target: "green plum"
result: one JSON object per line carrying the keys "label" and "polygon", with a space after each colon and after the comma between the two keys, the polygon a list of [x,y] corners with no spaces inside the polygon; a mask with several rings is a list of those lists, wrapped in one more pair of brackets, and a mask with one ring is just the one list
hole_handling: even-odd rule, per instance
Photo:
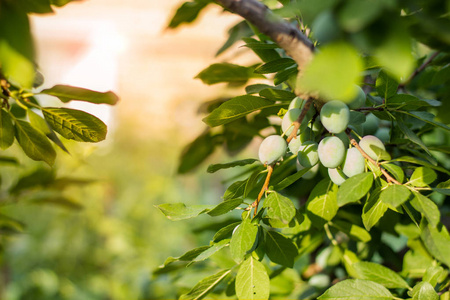
{"label": "green plum", "polygon": [[[315,177],[319,170],[319,164],[317,164],[314,166],[309,170],[301,177],[304,179],[311,179]],[[299,171],[305,169],[305,167],[300,164],[297,159],[296,163],[297,171]]]}
{"label": "green plum", "polygon": [[350,113],[349,109],[347,105],[341,101],[334,100],[326,103],[322,108],[320,114],[320,120],[324,127],[331,133],[340,133],[344,131],[347,127],[349,123],[350,117]]}
{"label": "green plum", "polygon": [[314,142],[310,141],[306,141],[308,142],[305,142],[301,145],[297,155],[298,157],[298,161],[302,166],[307,167],[305,168],[311,167],[317,164],[319,160],[318,153],[318,144]]}
{"label": "green plum", "polygon": [[344,183],[347,178],[348,178],[340,169],[334,168],[328,168],[328,173],[330,178],[332,182],[339,186],[343,183]]}
{"label": "green plum", "polygon": [[320,141],[318,148],[318,153],[319,159],[323,166],[330,168],[335,168],[339,166],[343,162],[345,155],[345,148],[343,142],[339,138],[335,136],[326,137]]}
{"label": "green plum", "polygon": [[375,134],[378,129],[379,129],[380,121],[376,116],[371,113],[370,113],[366,115],[366,120],[362,125],[362,127],[364,135],[371,135]]}
{"label": "green plum", "polygon": [[355,85],[356,92],[356,96],[355,97],[348,105],[349,108],[352,109],[357,109],[365,105],[366,99],[366,95],[361,87],[357,85]]}
{"label": "green plum", "polygon": [[284,138],[278,135],[272,135],[265,138],[260,145],[259,150],[259,158],[262,164],[271,164],[279,160],[283,157],[287,150],[287,144]]}
{"label": "green plum", "polygon": [[344,160],[342,171],[347,177],[351,177],[355,175],[363,173],[365,170],[365,159],[357,148],[351,148],[347,150],[346,156]]}
{"label": "green plum", "polygon": [[366,154],[374,160],[377,161],[381,159],[388,160],[390,159],[390,155],[386,151],[385,147],[383,143],[380,139],[375,136],[371,135],[367,135],[362,138],[359,143],[360,146]]}

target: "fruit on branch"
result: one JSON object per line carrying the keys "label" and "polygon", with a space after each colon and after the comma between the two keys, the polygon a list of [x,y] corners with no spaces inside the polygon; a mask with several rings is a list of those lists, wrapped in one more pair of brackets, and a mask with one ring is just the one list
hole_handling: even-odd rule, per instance
{"label": "fruit on branch", "polygon": [[339,138],[335,136],[326,137],[319,142],[318,149],[318,156],[320,161],[325,167],[330,168],[335,168],[339,166],[343,162],[345,155],[345,148],[343,142]]}
{"label": "fruit on branch", "polygon": [[301,108],[304,101],[304,100],[298,97],[295,97],[290,103],[288,109],[289,110],[296,108],[299,109]]}
{"label": "fruit on branch", "polygon": [[331,133],[340,133],[344,131],[347,127],[349,122],[350,117],[350,113],[349,109],[347,105],[341,101],[334,100],[326,103],[322,108],[320,114],[320,120],[324,127]]}
{"label": "fruit on branch", "polygon": [[337,136],[343,143],[345,148],[347,149],[349,147],[350,143],[350,141],[346,133],[345,132],[341,132],[341,133],[334,135]]}
{"label": "fruit on branch", "polygon": [[361,87],[357,85],[355,85],[356,92],[356,96],[355,97],[348,105],[349,108],[352,109],[357,109],[365,105],[366,99],[366,95]]}
{"label": "fruit on branch", "polygon": [[271,164],[279,160],[283,157],[287,150],[287,144],[284,138],[278,135],[272,135],[265,138],[260,145],[259,150],[259,158],[262,164]]}
{"label": "fruit on branch", "polygon": [[366,115],[366,121],[362,124],[363,134],[366,135],[374,135],[379,128],[380,121],[376,116],[371,113],[370,113]]}
{"label": "fruit on branch", "polygon": [[367,135],[362,138],[359,143],[360,146],[365,153],[374,160],[377,161],[381,159],[389,160],[390,156],[386,151],[385,147],[382,141],[375,136],[371,135]]}
{"label": "fruit on branch", "polygon": [[300,148],[301,144],[302,144],[307,141],[311,141],[314,139],[314,135],[311,129],[312,128],[306,127],[301,133],[301,134],[295,137],[290,141],[288,146],[290,151],[294,154],[297,154]]}
{"label": "fruit on branch", "polygon": [[[317,164],[314,166],[309,170],[301,177],[304,179],[310,179],[314,178],[317,173],[318,173],[319,169],[319,164]],[[298,160],[296,162],[297,171],[301,171],[302,170],[306,168],[300,164]]]}
{"label": "fruit on branch", "polygon": [[[282,120],[282,125],[281,123],[282,130],[286,135],[290,135],[293,129],[293,126],[291,126],[292,123],[297,120],[301,113],[301,109],[299,108],[294,108],[287,111]],[[300,129],[297,133],[298,135],[299,133]]]}
{"label": "fruit on branch", "polygon": [[298,161],[302,166],[307,167],[305,168],[311,167],[317,164],[319,160],[318,153],[318,144],[314,142],[310,141],[306,141],[308,142],[305,142],[301,145],[297,155],[298,155]]}
{"label": "fruit on branch", "polygon": [[342,166],[342,170],[344,174],[348,177],[351,177],[355,175],[363,173],[365,170],[365,159],[357,148],[351,148],[347,150],[343,165]]}
{"label": "fruit on branch", "polygon": [[386,143],[390,141],[390,128],[385,127],[381,127],[376,131],[375,136],[378,138],[384,143]]}
{"label": "fruit on branch", "polygon": [[335,168],[328,168],[328,173],[330,178],[332,182],[339,186],[340,185],[348,178],[342,171],[342,170]]}

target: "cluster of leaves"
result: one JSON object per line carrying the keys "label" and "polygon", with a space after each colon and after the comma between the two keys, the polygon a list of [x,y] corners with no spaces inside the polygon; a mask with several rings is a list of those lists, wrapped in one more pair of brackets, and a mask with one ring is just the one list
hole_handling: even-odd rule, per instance
{"label": "cluster of leaves", "polygon": [[[363,132],[370,111],[388,131],[383,140],[392,159],[375,164],[366,163],[368,172],[350,177],[339,187],[332,183],[323,169],[312,179],[301,178],[310,169],[296,170],[296,154],[288,154],[275,166],[270,178],[265,167],[252,158],[208,166],[208,173],[227,168],[244,167],[237,180],[229,184],[219,205],[162,204],[157,207],[171,220],[183,220],[205,214],[218,218],[204,231],[216,231],[208,245],[196,248],[178,257],[169,257],[154,274],[171,273],[187,266],[195,273],[206,269],[216,273],[201,280],[189,291],[182,291],[181,299],[201,299],[207,295],[212,298],[265,299],[271,298],[296,299],[440,299],[448,299],[450,282],[449,269],[450,237],[447,227],[449,222],[447,198],[450,194],[449,163],[450,120],[446,110],[450,105],[448,36],[450,32],[448,15],[442,14],[450,4],[442,1],[372,1],[368,0],[298,1],[264,1],[276,13],[303,29],[321,50],[297,79],[297,64],[274,42],[244,21],[230,29],[228,40],[219,52],[224,51],[240,39],[263,62],[249,67],[226,63],[213,64],[196,76],[206,84],[227,83],[233,88],[245,85],[245,94],[208,104],[208,114],[203,120],[210,128],[184,149],[178,172],[185,173],[202,163],[219,145],[235,155],[254,140],[272,133],[281,134],[280,119],[297,91],[315,91],[323,100],[352,98],[352,85],[363,80],[367,96],[366,105],[351,117],[349,126],[357,136]],[[171,27],[193,20],[206,5],[203,0],[184,3],[172,18]],[[257,195],[264,190],[267,177],[271,180],[261,209],[251,214]],[[250,80],[264,78],[273,81],[273,85],[260,83],[245,84]],[[316,116],[307,121],[313,130]],[[326,131],[320,129],[318,136],[327,135]]]}
{"label": "cluster of leaves", "polygon": [[[100,119],[84,111],[62,107],[45,107],[40,105],[37,98],[41,95],[48,95],[56,97],[64,103],[74,100],[113,105],[118,101],[118,97],[112,92],[98,92],[82,88],[64,85],[59,85],[46,89],[39,88],[43,83],[43,76],[37,71],[34,53],[33,40],[30,30],[28,13],[49,13],[53,12],[52,5],[63,6],[71,1],[66,0],[52,1],[48,0],[30,1],[23,0],[19,1],[0,1],[0,148],[4,151],[13,146],[16,140],[26,156],[36,161],[42,161],[51,166],[55,163],[56,152],[52,143],[64,151],[68,152],[61,138],[83,142],[98,142],[105,139],[107,132],[107,127]],[[44,168],[40,168],[25,175],[9,187],[2,196],[1,205],[8,205],[25,198],[32,202],[61,204],[73,208],[79,208],[79,204],[62,196],[61,192],[67,186],[73,184],[82,184],[90,182],[82,179],[64,178],[56,178],[55,172]],[[20,221],[13,220],[4,215],[0,215],[0,221],[2,232],[15,232],[23,227]],[[19,165],[18,158],[20,154],[16,152],[14,156],[0,155],[1,164]]]}

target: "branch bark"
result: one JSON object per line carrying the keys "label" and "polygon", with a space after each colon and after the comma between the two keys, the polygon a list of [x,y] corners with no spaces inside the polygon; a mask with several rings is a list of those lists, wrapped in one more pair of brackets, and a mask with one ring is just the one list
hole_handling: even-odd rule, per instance
{"label": "branch bark", "polygon": [[[217,0],[222,6],[228,10],[241,16],[252,24],[262,33],[268,36],[287,52],[287,54],[295,60],[298,66],[299,72],[301,72],[308,63],[312,60],[314,53],[314,45],[300,30],[281,18],[272,13],[272,12],[267,6],[256,0]],[[301,97],[305,98],[309,95],[297,95]]]}

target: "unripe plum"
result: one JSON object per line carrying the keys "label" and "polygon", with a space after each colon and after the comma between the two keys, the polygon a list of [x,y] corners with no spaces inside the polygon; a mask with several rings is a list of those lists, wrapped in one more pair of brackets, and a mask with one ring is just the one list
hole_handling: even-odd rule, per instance
{"label": "unripe plum", "polygon": [[290,141],[288,146],[291,153],[295,154],[299,151],[301,144],[307,141],[310,141],[314,139],[314,135],[309,127],[307,127],[302,131],[300,135],[298,135],[295,137]]}
{"label": "unripe plum", "polygon": [[334,135],[337,136],[343,143],[345,148],[347,149],[349,147],[350,143],[350,141],[346,133],[344,132]]}
{"label": "unripe plum", "polygon": [[319,160],[318,153],[318,144],[314,142],[310,141],[306,141],[308,142],[305,142],[301,145],[297,155],[298,155],[298,161],[302,166],[307,167],[305,168],[311,167],[317,164]]}
{"label": "unripe plum", "polygon": [[361,87],[357,85],[355,85],[356,92],[356,96],[355,97],[348,105],[349,108],[352,109],[357,109],[361,107],[365,104],[366,100],[366,95]]}
{"label": "unripe plum", "polygon": [[[304,179],[310,179],[314,178],[317,173],[318,173],[319,169],[319,164],[317,164],[314,166],[309,170],[301,177]],[[305,167],[300,164],[297,159],[296,163],[297,171],[299,171],[305,169]]]}
{"label": "unripe plum", "polygon": [[301,113],[301,109],[299,108],[295,108],[287,111],[282,120],[282,125],[281,123],[282,130],[286,135],[290,135],[291,131],[292,133],[293,126],[291,126],[292,123],[297,120]]}
{"label": "unripe plum", "polygon": [[375,136],[371,135],[367,135],[362,138],[359,143],[360,146],[368,156],[377,161],[388,156],[389,156],[385,150],[385,147],[382,141]]}
{"label": "unripe plum", "polygon": [[365,170],[365,159],[357,148],[352,148],[347,150],[346,156],[344,161],[342,170],[344,174],[348,177],[351,177],[355,175],[363,173]]}
{"label": "unripe plum", "polygon": [[330,136],[332,137],[327,137],[321,140],[318,146],[318,154],[320,162],[327,168],[335,168],[339,166],[343,162],[345,155],[345,148],[343,142],[339,138],[335,136]]}
{"label": "unripe plum", "polygon": [[347,177],[341,170],[334,168],[328,168],[328,173],[330,178],[332,182],[339,186],[347,179]]}
{"label": "unripe plum", "polygon": [[370,113],[366,115],[366,120],[362,125],[362,127],[364,135],[371,135],[375,134],[379,127],[379,123],[380,123],[379,119],[374,115],[371,113]]}
{"label": "unripe plum", "polygon": [[385,127],[381,127],[376,131],[375,136],[378,138],[384,143],[386,143],[390,141],[390,128]]}
{"label": "unripe plum", "polygon": [[320,120],[324,127],[331,133],[340,133],[344,131],[347,127],[349,122],[350,116],[350,112],[348,106],[344,103],[338,100],[334,100],[326,103],[322,108],[320,114]]}
{"label": "unripe plum", "polygon": [[298,97],[295,97],[290,103],[288,109],[289,110],[296,108],[300,109],[301,108],[304,101],[304,100]]}
{"label": "unripe plum", "polygon": [[276,135],[272,135],[265,138],[262,142],[259,148],[259,157],[260,161],[264,164],[271,164],[279,160],[283,157],[286,152],[287,148],[287,144],[283,137]]}

